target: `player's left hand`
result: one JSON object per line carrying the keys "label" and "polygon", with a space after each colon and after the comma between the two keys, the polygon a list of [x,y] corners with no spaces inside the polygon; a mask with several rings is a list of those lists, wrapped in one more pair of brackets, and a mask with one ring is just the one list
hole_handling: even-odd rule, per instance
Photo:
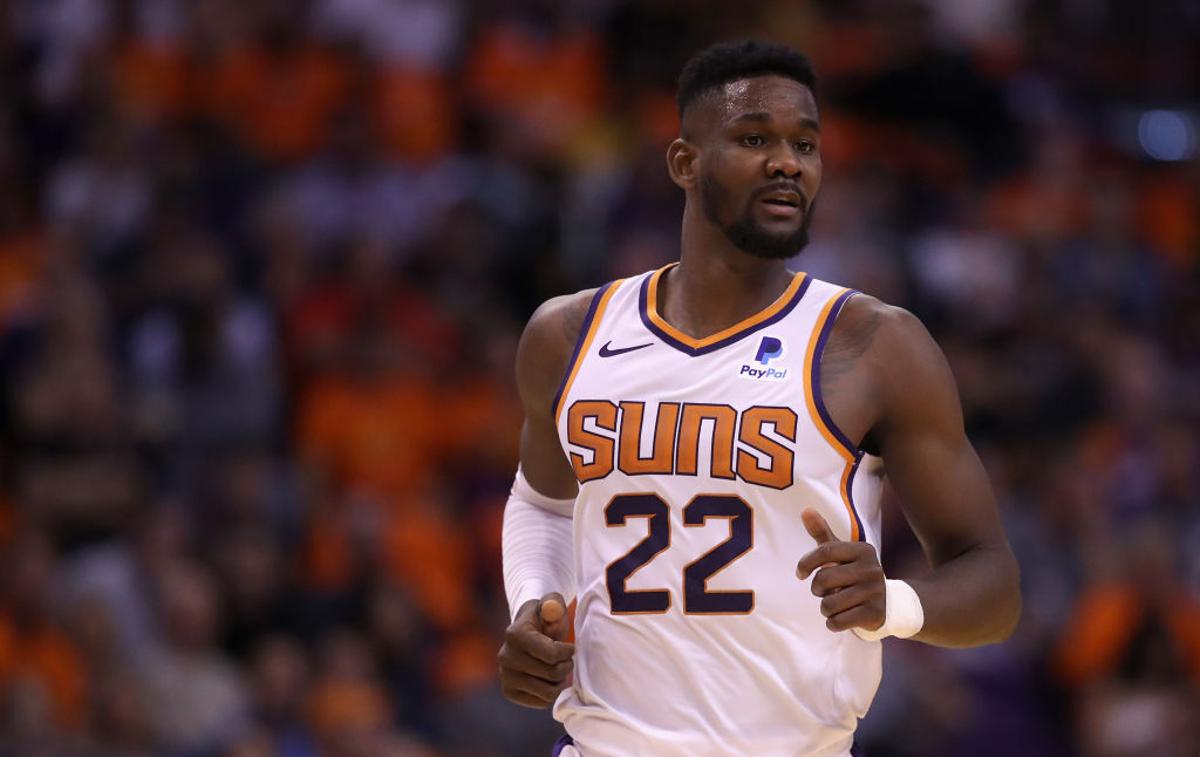
{"label": "player's left hand", "polygon": [[868,630],[875,630],[882,626],[886,617],[885,576],[874,547],[870,543],[843,541],[837,539],[825,519],[813,508],[802,511],[801,517],[807,531],[817,541],[817,547],[802,557],[797,566],[797,577],[803,580],[816,571],[811,583],[811,592],[821,599],[821,612],[827,618],[826,625],[831,631],[843,631],[858,627]]}

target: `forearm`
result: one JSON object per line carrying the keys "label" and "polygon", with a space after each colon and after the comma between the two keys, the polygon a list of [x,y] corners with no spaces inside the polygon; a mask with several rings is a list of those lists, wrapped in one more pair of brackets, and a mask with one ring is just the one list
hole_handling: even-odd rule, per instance
{"label": "forearm", "polygon": [[922,630],[911,638],[936,646],[951,647],[972,647],[1003,641],[1011,634],[1019,619],[1022,603],[1019,584],[1019,571],[1015,558],[1006,543],[994,545],[979,545],[943,562],[924,578],[907,580],[920,597],[924,618]]}
{"label": "forearm", "polygon": [[546,497],[532,489],[519,471],[505,509],[502,534],[502,551],[504,582],[511,616],[529,599],[539,599],[550,592],[559,592],[569,603],[574,596],[575,586],[571,508],[574,500],[558,500]]}

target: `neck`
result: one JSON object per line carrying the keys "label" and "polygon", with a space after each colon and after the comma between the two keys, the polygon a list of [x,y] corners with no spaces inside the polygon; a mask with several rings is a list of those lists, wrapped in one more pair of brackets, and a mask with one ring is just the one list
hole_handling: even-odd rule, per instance
{"label": "neck", "polygon": [[681,256],[679,265],[668,273],[660,284],[658,310],[669,323],[693,337],[703,337],[729,327],[769,306],[784,292],[792,279],[784,260],[759,258],[734,247],[722,231],[709,221],[694,203],[689,202],[685,209],[681,240]]}

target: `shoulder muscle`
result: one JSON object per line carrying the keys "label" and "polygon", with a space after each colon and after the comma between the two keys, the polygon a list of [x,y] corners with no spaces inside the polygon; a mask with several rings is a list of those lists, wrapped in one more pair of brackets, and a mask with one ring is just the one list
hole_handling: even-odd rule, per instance
{"label": "shoulder muscle", "polygon": [[872,308],[879,319],[870,342],[865,348],[865,356],[871,367],[881,404],[880,426],[922,427],[934,433],[956,436],[963,434],[963,417],[955,380],[946,357],[920,320],[909,311],[874,300]]}
{"label": "shoulder muscle", "polygon": [[848,299],[836,319],[821,358],[820,373],[823,386],[830,386],[836,378],[848,372],[858,364],[875,339],[887,310],[892,308],[873,297],[859,294]]}
{"label": "shoulder muscle", "polygon": [[550,404],[567,369],[567,365],[579,336],[590,303],[597,289],[589,289],[574,294],[555,297],[543,303],[530,318],[521,337],[517,353],[516,367],[518,386],[526,412],[530,415],[549,415]]}

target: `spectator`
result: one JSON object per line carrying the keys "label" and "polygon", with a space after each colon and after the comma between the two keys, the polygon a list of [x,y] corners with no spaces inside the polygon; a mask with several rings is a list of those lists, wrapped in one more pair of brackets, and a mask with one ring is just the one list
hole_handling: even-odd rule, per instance
{"label": "spectator", "polygon": [[167,567],[158,579],[157,596],[163,633],[163,647],[144,661],[144,678],[148,687],[151,719],[158,738],[165,748],[186,753],[207,753],[227,747],[246,722],[248,715],[248,698],[244,683],[236,667],[216,647],[216,634],[221,621],[215,582],[204,567],[181,560]]}

